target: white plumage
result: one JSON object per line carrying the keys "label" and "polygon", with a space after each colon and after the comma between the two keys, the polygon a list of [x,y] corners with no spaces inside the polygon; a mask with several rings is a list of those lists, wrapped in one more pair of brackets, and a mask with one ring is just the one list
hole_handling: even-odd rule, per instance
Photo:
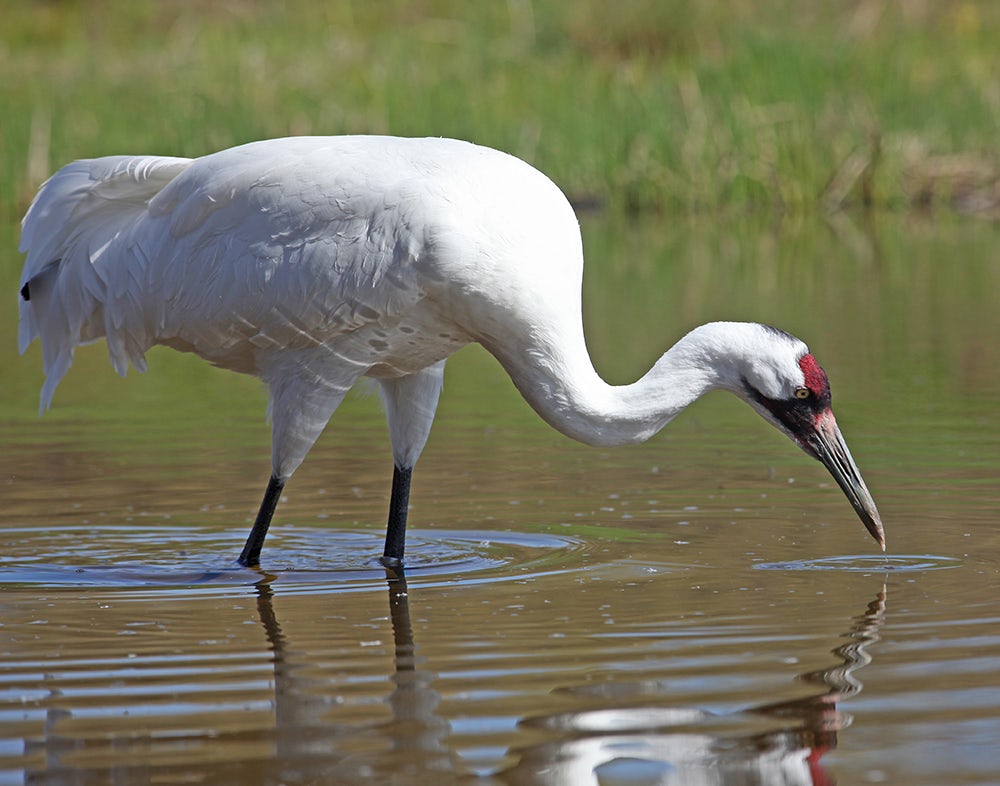
{"label": "white plumage", "polygon": [[[221,367],[261,377],[269,387],[273,437],[271,482],[241,561],[255,564],[282,487],[303,459],[345,394],[362,374],[378,379],[388,415],[395,467],[385,561],[401,561],[410,473],[424,445],[436,409],[446,357],[469,342],[479,342],[501,362],[524,397],[546,421],[565,434],[591,444],[614,445],[647,439],[700,394],[714,388],[730,389],[828,465],[874,536],[883,541],[877,513],[829,413],[829,396],[802,358],[811,357],[802,341],[757,323],[715,323],[698,328],[665,354],[643,378],[630,386],[608,386],[593,369],[584,340],[580,298],[583,258],[578,222],[566,198],[549,179],[522,161],[501,152],[454,140],[375,137],[331,137],[263,140],[196,159],[120,155],[71,163],[55,174],[41,189],[24,219],[21,250],[28,253],[21,282],[20,351],[40,336],[46,376],[40,407],[46,409],[79,344],[105,336],[112,366],[122,375],[130,364],[144,371],[144,352],[157,343],[192,352]],[[834,424],[828,442],[841,458],[828,461],[810,443],[822,416]],[[809,431],[771,402],[814,406]],[[812,402],[794,398],[804,389],[813,393]]]}

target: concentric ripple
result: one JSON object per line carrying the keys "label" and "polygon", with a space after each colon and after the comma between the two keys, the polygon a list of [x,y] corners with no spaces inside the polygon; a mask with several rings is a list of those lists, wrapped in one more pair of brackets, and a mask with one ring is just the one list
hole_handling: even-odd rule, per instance
{"label": "concentric ripple", "polygon": [[821,558],[755,564],[753,568],[761,570],[796,571],[841,571],[870,573],[887,572],[917,572],[948,569],[960,567],[962,562],[959,558],[935,555],[846,555]]}
{"label": "concentric ripple", "polygon": [[[261,568],[244,568],[235,562],[242,541],[216,529],[153,525],[133,527],[69,527],[60,529],[22,528],[7,531],[7,554],[0,558],[0,587],[66,587],[160,589],[218,592],[220,587],[253,585],[264,581],[284,586],[293,592],[335,592],[384,587],[386,569],[377,561],[382,549],[381,533],[291,526],[273,528]],[[568,570],[583,542],[567,537],[541,534],[433,529],[413,532],[408,543],[406,577],[471,581],[500,581]]]}

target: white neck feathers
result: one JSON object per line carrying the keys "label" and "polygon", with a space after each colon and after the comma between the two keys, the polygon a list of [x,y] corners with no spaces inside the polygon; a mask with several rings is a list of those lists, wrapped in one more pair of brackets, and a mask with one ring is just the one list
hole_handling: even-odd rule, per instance
{"label": "white neck feathers", "polygon": [[[608,446],[636,443],[649,439],[686,407],[711,389],[726,389],[738,394],[743,394],[743,370],[759,352],[760,344],[769,340],[772,329],[755,323],[721,323],[705,324],[693,330],[666,352],[642,378],[632,384],[620,386],[609,385],[595,371],[582,340],[556,345],[549,341],[514,354],[495,347],[488,347],[500,360],[527,401],[552,426],[567,436],[591,445]],[[775,340],[788,340],[782,335]]]}

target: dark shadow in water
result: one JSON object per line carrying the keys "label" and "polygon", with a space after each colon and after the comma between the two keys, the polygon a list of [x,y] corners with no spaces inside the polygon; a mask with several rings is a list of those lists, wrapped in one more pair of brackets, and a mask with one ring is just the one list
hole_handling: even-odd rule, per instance
{"label": "dark shadow in water", "polygon": [[[760,784],[824,786],[835,782],[819,761],[826,752],[837,747],[837,733],[851,723],[851,716],[839,710],[837,703],[862,691],[862,684],[853,673],[872,661],[866,647],[879,640],[886,607],[885,585],[844,635],[848,642],[832,651],[841,662],[833,667],[800,675],[801,681],[824,686],[823,692],[800,699],[760,705],[733,716],[715,716],[702,710],[673,707],[666,711],[651,704],[655,696],[669,698],[668,689],[645,691],[651,701],[644,706],[589,713],[568,714],[524,720],[523,725],[563,731],[559,739],[519,751],[519,763],[498,777],[509,783],[579,786],[602,783],[725,786]],[[753,723],[748,716],[774,720],[777,727],[755,734],[718,732],[706,727],[724,721]]]}
{"label": "dark shadow in water", "polygon": [[[801,680],[825,688],[819,693],[799,699],[756,706],[734,715],[717,716],[700,709],[669,706],[669,689],[646,686],[626,698],[618,690],[629,686],[608,686],[607,709],[526,719],[521,725],[552,736],[552,741],[510,752],[519,757],[517,765],[495,776],[495,782],[576,786],[602,782],[674,784],[833,784],[819,759],[836,746],[838,732],[851,723],[851,717],[837,708],[838,703],[863,689],[854,672],[870,662],[867,647],[878,640],[885,613],[885,586],[844,634],[847,642],[833,650],[838,665],[800,675]],[[441,696],[433,689],[434,674],[421,668],[410,620],[408,587],[403,572],[387,570],[388,601],[394,640],[394,687],[388,699],[392,719],[371,725],[369,744],[358,744],[366,729],[330,719],[331,704],[317,677],[309,677],[309,662],[289,646],[273,609],[270,577],[258,584],[258,611],[273,653],[277,749],[270,765],[273,782],[352,782],[368,778],[393,778],[400,782],[446,782],[461,769],[448,744],[449,724],[437,711]],[[769,727],[758,733],[733,732],[734,726]],[[639,693],[646,695],[644,706],[617,707],[613,704],[634,704]]]}

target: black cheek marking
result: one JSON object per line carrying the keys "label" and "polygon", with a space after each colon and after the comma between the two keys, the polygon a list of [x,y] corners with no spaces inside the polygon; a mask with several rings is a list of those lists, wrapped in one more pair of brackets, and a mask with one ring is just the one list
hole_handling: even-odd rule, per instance
{"label": "black cheek marking", "polygon": [[828,392],[821,396],[811,395],[806,399],[770,399],[759,392],[744,379],[743,384],[748,393],[759,403],[763,406],[787,429],[798,439],[815,430],[816,425],[830,408]]}
{"label": "black cheek marking", "polygon": [[30,293],[29,284],[25,283],[21,289],[20,294],[24,301],[30,301]]}

